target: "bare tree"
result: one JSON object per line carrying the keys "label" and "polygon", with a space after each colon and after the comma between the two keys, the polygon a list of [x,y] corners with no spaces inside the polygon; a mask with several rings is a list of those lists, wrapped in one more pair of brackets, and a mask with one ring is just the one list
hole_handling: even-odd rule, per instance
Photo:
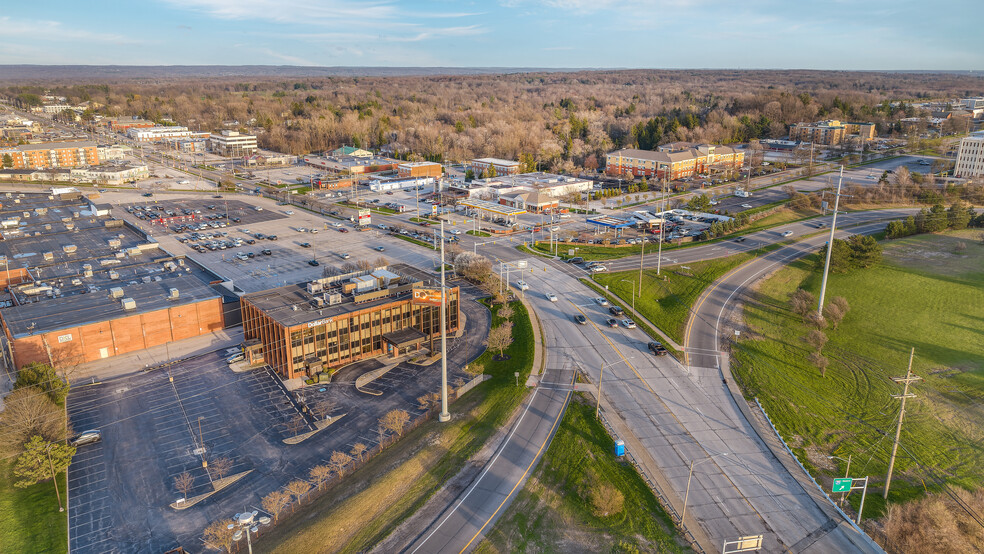
{"label": "bare tree", "polygon": [[[311,489],[311,485],[306,481],[297,479],[288,483],[285,488],[287,492],[291,494],[295,499],[297,505],[300,505],[302,499],[305,493],[306,493]],[[294,508],[292,508],[293,513]]]}
{"label": "bare tree", "polygon": [[790,301],[791,309],[797,314],[805,317],[814,307],[816,301],[814,295],[803,289],[798,289],[790,296]]}
{"label": "bare tree", "polygon": [[499,308],[497,315],[505,320],[509,321],[514,314],[512,307],[507,304]]}
{"label": "bare tree", "polygon": [[808,332],[804,339],[804,341],[817,351],[815,352],[822,353],[823,348],[828,341],[828,337],[821,331],[817,329],[813,329]]}
{"label": "bare tree", "polygon": [[440,400],[440,395],[435,392],[431,392],[433,393],[428,393],[417,398],[418,405],[421,410],[428,411],[432,409],[439,404]]}
{"label": "bare tree", "polygon": [[825,376],[825,372],[829,362],[830,361],[819,352],[811,352],[808,357],[808,361],[813,365],[819,369],[822,377]]}
{"label": "bare tree", "polygon": [[232,520],[218,520],[209,524],[203,532],[202,540],[206,548],[215,550],[231,552],[234,541],[233,536],[235,532],[234,523]]}
{"label": "bare tree", "polygon": [[291,435],[295,436],[299,433],[301,429],[305,427],[306,423],[303,417],[299,415],[296,415],[286,422],[287,430]]}
{"label": "bare tree", "polygon": [[380,256],[375,259],[372,263],[373,267],[376,268],[388,266],[389,264],[388,260],[384,257]]}
{"label": "bare tree", "polygon": [[340,451],[334,451],[329,458],[328,466],[340,476],[344,475],[345,469],[352,460],[352,456]]}
{"label": "bare tree", "polygon": [[317,465],[310,470],[309,475],[317,488],[320,490],[324,483],[328,481],[333,473],[333,471],[328,465]]}
{"label": "bare tree", "polygon": [[363,271],[367,271],[373,269],[373,264],[366,260],[358,260],[355,264],[358,270]]}
{"label": "bare tree", "polygon": [[233,463],[231,459],[227,457],[217,457],[209,462],[208,469],[212,472],[216,474],[218,479],[222,479],[231,470]]}
{"label": "bare tree", "polygon": [[185,471],[174,478],[174,485],[176,490],[181,493],[183,498],[186,499],[188,494],[194,487],[194,477],[187,471]]}
{"label": "bare tree", "polygon": [[403,431],[410,419],[409,414],[403,410],[391,410],[380,419],[380,424],[397,436],[401,435]]}
{"label": "bare tree", "polygon": [[333,402],[328,399],[320,399],[313,404],[310,409],[312,415],[319,419],[324,419],[333,411],[335,407]]}
{"label": "bare tree", "polygon": [[281,489],[278,489],[266,495],[261,502],[263,509],[270,513],[274,516],[274,520],[277,521],[279,515],[291,500],[291,494]]}
{"label": "bare tree", "polygon": [[363,457],[368,449],[367,445],[363,443],[359,442],[354,444],[350,452],[351,455],[357,459],[360,463],[363,461]]}
{"label": "bare tree", "polygon": [[4,400],[5,409],[0,414],[0,441],[3,451],[14,454],[19,453],[23,444],[33,436],[37,435],[51,442],[63,441],[67,436],[65,425],[64,411],[49,399],[48,395],[33,387],[27,387],[12,391]]}
{"label": "bare tree", "polygon": [[501,359],[505,349],[509,347],[513,341],[512,332],[513,326],[512,322],[503,322],[490,331],[485,342],[488,348],[499,352],[499,358]]}

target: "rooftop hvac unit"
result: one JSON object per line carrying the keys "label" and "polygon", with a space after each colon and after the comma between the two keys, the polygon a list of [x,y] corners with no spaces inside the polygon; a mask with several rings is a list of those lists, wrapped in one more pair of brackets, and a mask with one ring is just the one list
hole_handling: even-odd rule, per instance
{"label": "rooftop hvac unit", "polygon": [[24,213],[23,211],[23,218],[30,218],[31,214],[31,212],[29,212],[25,211]]}
{"label": "rooftop hvac unit", "polygon": [[173,300],[177,300],[179,297],[179,289],[175,288],[170,288],[169,290],[169,294],[168,299]]}
{"label": "rooftop hvac unit", "polygon": [[322,292],[324,287],[322,283],[317,281],[312,281],[307,284],[307,290],[309,294],[316,294]]}
{"label": "rooftop hvac unit", "polygon": [[320,297],[315,297],[313,302],[312,305],[318,308],[323,308],[325,304],[325,302],[324,298]]}
{"label": "rooftop hvac unit", "polygon": [[123,289],[119,287],[112,287],[110,290],[111,297],[115,299],[123,297],[124,293]]}
{"label": "rooftop hvac unit", "polygon": [[67,253],[73,253],[77,251],[77,246],[72,244],[67,245],[63,246],[63,251]]}
{"label": "rooftop hvac unit", "polygon": [[114,239],[109,239],[108,244],[109,248],[119,248],[121,245],[121,240],[117,238],[112,238]]}
{"label": "rooftop hvac unit", "polygon": [[342,303],[342,294],[338,293],[328,294],[328,305],[336,305]]}
{"label": "rooftop hvac unit", "polygon": [[92,277],[93,273],[91,264],[84,264],[83,267],[83,275],[86,277]]}
{"label": "rooftop hvac unit", "polygon": [[77,278],[73,278],[71,281],[72,285],[77,286],[79,286],[83,283],[82,282],[81,280]]}
{"label": "rooftop hvac unit", "polygon": [[137,307],[135,301],[131,298],[123,298],[121,301],[121,305],[124,310],[133,310]]}
{"label": "rooftop hvac unit", "polygon": [[109,272],[109,276],[111,280],[118,280],[119,278],[119,273],[114,270],[110,270]]}
{"label": "rooftop hvac unit", "polygon": [[43,259],[46,261],[52,261],[53,259],[53,253],[51,252],[44,252],[43,255]]}

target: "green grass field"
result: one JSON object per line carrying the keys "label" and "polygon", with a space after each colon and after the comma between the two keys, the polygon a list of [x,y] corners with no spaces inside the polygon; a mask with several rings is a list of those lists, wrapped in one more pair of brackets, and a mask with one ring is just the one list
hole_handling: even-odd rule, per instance
{"label": "green grass field", "polygon": [[483,231],[467,230],[466,234],[479,237],[491,237],[491,234]]}
{"label": "green grass field", "polygon": [[391,235],[397,238],[427,248],[434,250],[438,249],[431,243],[419,240],[398,233]]}
{"label": "green grass field", "polygon": [[[682,344],[684,328],[691,312],[691,308],[704,289],[730,270],[753,258],[757,254],[775,249],[779,245],[771,245],[754,253],[743,253],[728,257],[680,265],[663,267],[661,272],[664,279],[658,278],[655,269],[644,270],[641,289],[643,293],[635,299],[635,309],[675,341]],[[627,306],[632,305],[633,287],[638,291],[638,270],[596,274],[592,277],[599,285],[608,286],[609,291],[620,297]]]}
{"label": "green grass field", "polygon": [[[476,550],[477,553],[521,552],[685,552],[690,550],[678,536],[673,523],[644,481],[631,465],[615,458],[613,440],[594,415],[594,408],[574,397],[546,453],[526,485]],[[589,499],[591,491],[605,484],[619,491],[624,498],[622,511],[599,517]]]}
{"label": "green grass field", "polygon": [[[52,553],[67,552],[67,512],[59,512],[54,487],[50,480],[24,489],[13,487],[12,463],[0,463],[0,552],[47,552]],[[65,475],[61,474],[57,480],[63,503],[65,502]]]}
{"label": "green grass field", "polygon": [[[977,230],[940,235],[923,235],[884,242],[885,252],[881,266],[829,277],[827,297],[844,296],[851,308],[838,329],[826,329],[829,340],[823,351],[830,362],[825,378],[807,360],[810,349],[802,339],[809,329],[788,307],[788,296],[799,287],[817,293],[821,277],[812,264],[815,256],[794,263],[763,283],[745,307],[746,331],[734,351],[732,369],[749,398],[758,397],[790,446],[828,488],[830,477],[844,474],[844,463],[826,456],[853,457],[852,476],[871,476],[865,509],[865,517],[884,513],[881,494],[900,403],[889,395],[901,393],[901,387],[889,377],[904,376],[911,346],[915,348],[914,372],[925,379],[911,388],[916,397],[908,401],[890,497],[894,503],[939,490],[941,481],[969,489],[984,485],[984,427],[984,317],[984,249]],[[851,499],[857,509],[859,494]]]}
{"label": "green grass field", "polygon": [[[254,548],[258,552],[365,552],[424,504],[449,479],[459,472],[467,461],[508,419],[527,393],[524,383],[532,368],[534,349],[532,323],[525,307],[518,301],[511,303],[514,341],[505,352],[509,360],[494,361],[490,352],[483,353],[472,365],[480,365],[493,378],[480,384],[450,406],[451,423],[439,423],[435,418],[409,433],[398,442],[339,483],[335,488],[319,498],[303,512],[268,531]],[[493,325],[498,325],[503,319],[498,316],[499,306],[494,306]],[[514,371],[520,371],[519,386],[515,386]]]}

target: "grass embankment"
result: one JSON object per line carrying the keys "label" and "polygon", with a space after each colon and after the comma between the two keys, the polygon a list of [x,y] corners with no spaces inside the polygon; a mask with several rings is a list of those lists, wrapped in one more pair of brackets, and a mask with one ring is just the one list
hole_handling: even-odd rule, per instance
{"label": "grass embankment", "polygon": [[[67,552],[67,512],[59,512],[54,487],[51,481],[42,482],[26,488],[14,487],[13,462],[0,462],[0,552]],[[63,472],[58,477],[58,486],[64,503],[66,490],[66,478]]]}
{"label": "grass embankment", "polygon": [[348,208],[355,209],[365,208],[370,210],[371,213],[390,215],[392,215],[400,213],[396,210],[371,204],[361,206],[345,201],[338,203],[341,205]]}
{"label": "grass embankment", "polygon": [[[882,493],[900,402],[890,397],[903,389],[889,377],[905,375],[910,347],[915,347],[914,372],[924,379],[910,388],[917,397],[908,401],[890,496],[892,502],[906,501],[941,488],[939,479],[964,488],[984,487],[984,430],[979,423],[984,419],[984,343],[981,330],[984,323],[984,247],[978,239],[979,231],[965,231],[943,235],[923,235],[885,242],[884,260],[879,266],[846,274],[831,274],[826,297],[844,296],[851,308],[838,329],[825,329],[829,341],[822,351],[830,361],[825,377],[806,360],[812,349],[802,340],[810,329],[789,309],[788,296],[799,287],[818,294],[821,277],[812,255],[783,269],[762,284],[744,309],[747,328],[734,353],[732,368],[749,398],[758,397],[782,434],[804,464],[829,488],[831,476],[843,476],[844,464],[826,456],[853,457],[852,477],[871,476],[864,514],[869,518],[884,513]],[[856,510],[861,496],[856,493],[850,499]]]}
{"label": "grass embankment", "polygon": [[[476,550],[480,553],[519,552],[640,552],[680,552],[689,551],[677,534],[673,523],[644,481],[630,464],[618,460],[614,455],[614,441],[594,415],[594,408],[575,398],[569,406],[553,439],[540,464],[512,503]],[[604,515],[602,497],[614,498],[607,508],[611,510],[618,507],[618,494],[623,498],[619,512]]]}
{"label": "grass embankment", "polygon": [[[720,277],[759,254],[779,248],[781,244],[774,244],[754,251],[721,258],[666,267],[662,268],[662,278],[658,277],[655,270],[644,270],[641,290],[646,292],[635,299],[635,309],[679,344],[683,344],[683,331],[694,304],[702,292]],[[624,304],[631,305],[634,285],[638,283],[638,270],[596,274],[592,277],[599,285],[608,286],[609,291],[621,298]]]}
{"label": "grass embankment", "polygon": [[489,233],[483,231],[467,230],[466,234],[479,237],[490,237],[493,236]]}
{"label": "grass embankment", "polygon": [[[254,547],[259,552],[360,552],[368,550],[418,509],[451,478],[460,471],[469,457],[479,450],[494,432],[503,426],[527,393],[525,382],[532,367],[534,348],[532,325],[525,307],[519,301],[511,303],[514,342],[505,352],[511,359],[502,362],[493,361],[491,352],[485,352],[475,361],[493,378],[479,385],[451,405],[452,422],[440,423],[434,419],[414,430],[356,472],[342,480],[335,488],[271,531]],[[501,323],[497,307],[493,307],[493,326]],[[515,385],[514,371],[520,372],[520,387]]]}
{"label": "grass embankment", "polygon": [[425,247],[434,250],[438,250],[440,247],[435,247],[432,243],[419,240],[398,233],[391,235],[402,240]]}
{"label": "grass embankment", "polygon": [[411,222],[418,223],[422,223],[439,224],[440,222],[436,220],[426,218],[416,217],[412,217],[408,219]]}

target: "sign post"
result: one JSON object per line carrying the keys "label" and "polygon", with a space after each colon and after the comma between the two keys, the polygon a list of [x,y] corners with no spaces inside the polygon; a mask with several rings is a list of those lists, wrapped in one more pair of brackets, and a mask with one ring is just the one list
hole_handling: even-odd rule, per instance
{"label": "sign post", "polygon": [[837,493],[846,493],[856,489],[862,489],[862,496],[857,515],[856,524],[860,524],[862,516],[868,482],[868,476],[861,478],[837,478],[833,480],[832,492]]}

